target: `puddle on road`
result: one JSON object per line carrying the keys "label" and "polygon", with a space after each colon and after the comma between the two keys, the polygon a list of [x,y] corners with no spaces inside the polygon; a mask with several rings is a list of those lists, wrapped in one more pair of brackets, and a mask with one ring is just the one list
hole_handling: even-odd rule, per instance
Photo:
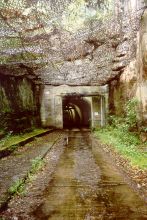
{"label": "puddle on road", "polygon": [[84,137],[78,132],[74,134],[77,138],[69,137],[69,143],[58,165],[57,169],[49,186],[44,193],[45,200],[35,211],[33,214],[36,219],[45,220],[101,220],[118,219],[123,220],[127,219],[136,220],[143,220],[147,219],[147,216],[145,204],[140,199],[123,181],[122,177],[117,173],[119,172],[108,163],[100,152],[95,149],[92,151],[91,146],[90,139],[88,139],[88,132]]}

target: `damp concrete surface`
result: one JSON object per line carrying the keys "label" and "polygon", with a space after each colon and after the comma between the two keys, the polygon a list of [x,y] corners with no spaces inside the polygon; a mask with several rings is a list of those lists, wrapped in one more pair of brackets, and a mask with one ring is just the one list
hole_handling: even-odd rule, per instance
{"label": "damp concrete surface", "polygon": [[[15,198],[11,203],[8,210],[3,214],[10,219],[56,220],[107,220],[111,219],[116,220],[143,220],[147,219],[147,211],[145,202],[138,196],[136,192],[131,189],[117,169],[108,157],[99,146],[94,144],[89,131],[82,131],[77,130],[68,132],[68,139],[64,142],[64,146],[58,145],[49,153],[48,158],[49,164],[48,162],[43,172],[39,173],[37,179],[28,187],[29,193],[24,196]],[[40,194],[36,194],[36,199],[38,196],[38,202],[35,204],[35,194],[29,192],[35,188],[38,193],[39,185],[39,181],[43,182],[43,176],[47,183],[44,183],[44,189],[40,184]],[[51,156],[54,167],[51,166]]]}

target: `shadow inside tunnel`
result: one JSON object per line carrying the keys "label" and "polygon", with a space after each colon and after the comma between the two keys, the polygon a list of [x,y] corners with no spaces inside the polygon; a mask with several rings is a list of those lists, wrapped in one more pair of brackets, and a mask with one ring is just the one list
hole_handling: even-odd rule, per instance
{"label": "shadow inside tunnel", "polygon": [[89,102],[86,98],[87,97],[83,97],[76,95],[77,96],[73,96],[69,95],[71,96],[65,96],[63,99],[63,128],[72,129],[81,129],[79,130],[86,129],[90,129],[91,125],[91,106]]}

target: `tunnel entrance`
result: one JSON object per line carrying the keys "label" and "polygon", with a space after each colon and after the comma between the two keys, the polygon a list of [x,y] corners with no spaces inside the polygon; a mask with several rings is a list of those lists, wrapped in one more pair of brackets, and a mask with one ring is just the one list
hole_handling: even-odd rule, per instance
{"label": "tunnel entrance", "polygon": [[43,91],[42,101],[41,106],[41,119],[43,127],[52,127],[61,129],[64,128],[94,128],[99,126],[103,126],[106,124],[106,120],[108,101],[108,91],[107,87],[89,86],[69,86],[65,85],[59,86],[48,86],[46,85]]}
{"label": "tunnel entrance", "polygon": [[88,98],[80,96],[81,95],[68,95],[64,97],[63,98],[63,128],[70,128],[68,129],[75,128],[90,128],[91,126],[91,104]]}

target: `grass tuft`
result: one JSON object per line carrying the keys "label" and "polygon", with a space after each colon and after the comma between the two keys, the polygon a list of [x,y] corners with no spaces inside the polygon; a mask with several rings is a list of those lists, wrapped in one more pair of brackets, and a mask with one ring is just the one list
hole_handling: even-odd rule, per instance
{"label": "grass tuft", "polygon": [[[95,132],[96,136],[103,142],[106,144],[111,145],[115,151],[116,151],[125,158],[129,161],[132,166],[136,166],[140,168],[141,169],[146,169],[147,167],[147,156],[145,152],[143,152],[140,150],[141,142],[137,134],[136,134],[132,132],[126,131],[120,128],[117,128],[110,126],[102,129],[97,129]],[[144,143],[145,146],[147,146],[147,143]]]}
{"label": "grass tuft", "polygon": [[23,192],[24,192],[24,180],[23,179],[19,179],[15,181],[12,186],[8,189],[8,193],[11,195],[20,194]]}
{"label": "grass tuft", "polygon": [[27,174],[25,178],[23,178],[16,180],[8,190],[8,193],[13,196],[17,194],[17,195],[22,194],[25,192],[25,188],[26,182],[31,181],[32,181],[34,176],[36,172],[40,170],[44,165],[45,162],[44,161],[41,157],[36,157],[36,158],[32,160],[32,164],[30,169]]}
{"label": "grass tuft", "polygon": [[31,169],[29,172],[30,174],[34,174],[43,167],[44,163],[44,160],[40,157],[36,157],[36,158],[32,160],[32,164]]}

